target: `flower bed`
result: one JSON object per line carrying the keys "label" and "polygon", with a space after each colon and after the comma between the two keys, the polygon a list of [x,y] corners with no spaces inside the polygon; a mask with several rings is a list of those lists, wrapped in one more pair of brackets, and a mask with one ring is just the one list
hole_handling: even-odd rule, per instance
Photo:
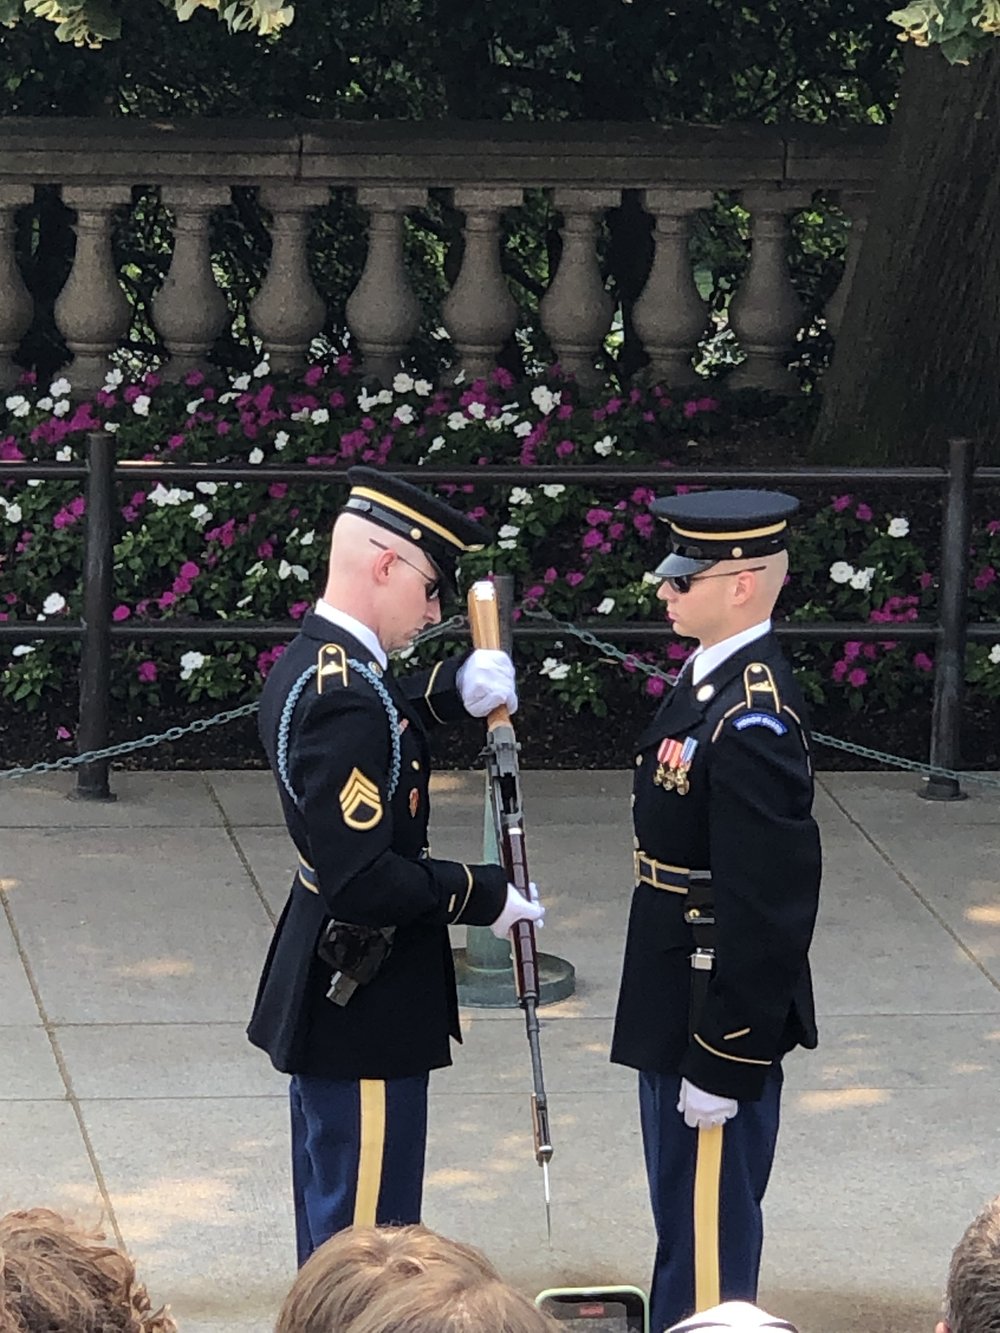
{"label": "flower bed", "polygon": [[[323,583],[329,529],[343,493],[334,484],[292,485],[269,473],[273,465],[342,466],[347,463],[484,467],[484,485],[437,484],[497,531],[496,546],[465,561],[468,577],[496,568],[515,575],[519,615],[542,610],[567,620],[661,621],[651,570],[662,552],[662,534],[648,513],[649,488],[572,483],[576,466],[600,463],[663,468],[663,491],[690,441],[726,436],[731,409],[712,396],[674,397],[661,387],[583,400],[572,381],[516,383],[501,370],[485,381],[444,390],[403,373],[385,390],[367,390],[343,358],[295,379],[272,375],[265,363],[231,382],[192,372],[181,385],[167,385],[151,374],[131,384],[116,370],[92,401],[72,403],[65,378],[44,389],[28,381],[7,396],[0,418],[0,460],[80,460],[86,432],[103,426],[115,433],[119,457],[259,465],[261,484],[201,482],[189,487],[120,482],[114,621],[144,623],[193,618],[219,621],[219,640],[210,647],[161,640],[116,645],[112,690],[121,714],[147,718],[199,703],[206,713],[252,698],[282,647],[227,641],[225,621],[277,619],[300,620]],[[794,533],[791,578],[781,605],[790,620],[885,623],[884,640],[793,648],[809,698],[819,705],[894,707],[929,698],[933,648],[892,639],[892,624],[935,617],[939,513],[936,495],[891,493],[803,495],[806,514]],[[69,742],[75,723],[72,691],[78,648],[73,641],[32,639],[37,621],[79,616],[84,500],[77,482],[0,482],[0,620],[24,624],[23,639],[0,644],[0,693],[24,711],[43,706]],[[629,673],[636,691],[656,698],[663,684],[570,638],[519,648],[522,674],[570,712],[605,712],[611,674]],[[986,507],[975,515],[970,618],[1000,622],[1000,520]],[[973,703],[1000,696],[999,644],[969,647],[966,672]],[[685,658],[687,644],[666,642],[636,657],[668,670]],[[522,484],[499,487],[487,483],[490,462],[523,467]],[[565,467],[566,481],[533,485],[532,468],[541,464]]]}

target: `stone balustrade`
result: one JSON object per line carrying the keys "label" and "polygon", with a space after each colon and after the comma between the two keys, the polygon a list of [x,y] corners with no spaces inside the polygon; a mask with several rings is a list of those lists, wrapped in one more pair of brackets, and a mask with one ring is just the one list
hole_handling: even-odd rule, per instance
{"label": "stone balustrade", "polygon": [[[297,368],[330,314],[345,327],[372,377],[391,378],[422,318],[405,259],[405,217],[443,189],[463,221],[463,255],[440,315],[456,353],[452,373],[484,374],[519,323],[520,314],[502,270],[500,246],[503,217],[523,203],[525,190],[545,190],[560,219],[561,252],[538,308],[538,318],[559,363],[586,385],[600,378],[596,360],[620,302],[599,267],[598,233],[605,215],[631,190],[650,219],[652,259],[644,286],[631,307],[631,324],[659,381],[681,385],[695,380],[691,357],[709,324],[709,313],[695,283],[688,249],[692,220],[721,191],[735,192],[750,216],[750,259],[727,316],[746,359],[730,374],[731,385],[789,392],[796,382],[786,366],[804,315],[787,267],[786,242],[789,220],[821,191],[853,224],[842,279],[825,312],[829,329],[838,329],[884,147],[882,130],[806,127],[457,124],[286,122],[239,123],[0,119],[0,388],[10,385],[19,373],[12,359],[34,316],[32,295],[15,259],[14,234],[19,211],[33,206],[35,187],[58,185],[77,234],[72,268],[55,304],[54,318],[74,360],[68,373],[78,393],[98,388],[129,324],[129,308],[115,269],[111,239],[113,214],[130,206],[136,187],[156,187],[172,222],[173,248],[166,277],[152,301],[152,318],[169,358],[163,372],[176,379],[205,358],[233,315],[213,268],[209,239],[210,214],[229,201],[232,187],[254,187],[270,218],[271,261],[249,308],[249,323],[277,369]],[[367,259],[344,311],[328,312],[310,274],[310,221],[334,191],[350,191],[367,217]]]}

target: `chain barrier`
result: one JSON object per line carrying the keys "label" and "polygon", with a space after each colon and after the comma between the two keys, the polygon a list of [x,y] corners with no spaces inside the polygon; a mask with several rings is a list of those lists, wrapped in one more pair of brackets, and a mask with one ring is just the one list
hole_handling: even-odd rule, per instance
{"label": "chain barrier", "polygon": [[[181,738],[255,713],[260,705],[255,701],[182,726],[174,726],[161,733],[73,756],[65,756],[53,762],[40,762],[29,766],[0,771],[0,780],[14,780],[52,771],[65,771],[100,760],[110,759]],[[865,759],[928,777],[938,777],[1000,789],[1000,777],[971,771],[953,770],[891,754],[877,749],[813,731],[812,739],[819,744]],[[542,621],[580,640],[603,655],[646,675],[673,685],[677,675],[665,672],[589,631],[557,618],[546,611],[523,610],[523,617]],[[414,641],[413,647],[468,624],[465,615],[455,615],[421,633]]]}

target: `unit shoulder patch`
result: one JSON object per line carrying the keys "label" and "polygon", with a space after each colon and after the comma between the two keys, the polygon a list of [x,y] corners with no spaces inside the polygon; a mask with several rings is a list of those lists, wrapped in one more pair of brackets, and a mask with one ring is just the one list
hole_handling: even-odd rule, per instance
{"label": "unit shoulder patch", "polygon": [[340,805],[345,824],[352,829],[359,831],[367,831],[377,826],[384,815],[380,791],[377,784],[363,774],[358,768],[354,767],[339,794]]}
{"label": "unit shoulder patch", "polygon": [[325,643],[320,647],[317,660],[317,691],[321,694],[337,683],[345,687],[349,684],[348,661],[346,651],[342,645],[334,643]]}
{"label": "unit shoulder patch", "polygon": [[772,713],[748,712],[735,719],[733,723],[734,729],[741,732],[752,727],[763,727],[769,729],[776,735],[785,735],[789,727],[779,718]]}

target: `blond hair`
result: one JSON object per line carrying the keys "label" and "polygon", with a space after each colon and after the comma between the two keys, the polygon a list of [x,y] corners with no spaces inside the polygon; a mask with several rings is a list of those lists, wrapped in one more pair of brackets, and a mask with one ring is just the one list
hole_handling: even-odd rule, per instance
{"label": "blond hair", "polygon": [[134,1263],[120,1250],[107,1244],[101,1231],[88,1231],[52,1210],[39,1208],[12,1212],[0,1219],[0,1333],[176,1333],[175,1321],[162,1309],[154,1311],[145,1286],[137,1281]]}
{"label": "blond hair", "polygon": [[492,1264],[475,1248],[439,1235],[422,1226],[350,1228],[335,1235],[314,1253],[299,1272],[279,1315],[275,1333],[474,1333],[488,1329],[492,1333],[549,1333],[551,1322],[528,1300],[502,1282]]}

